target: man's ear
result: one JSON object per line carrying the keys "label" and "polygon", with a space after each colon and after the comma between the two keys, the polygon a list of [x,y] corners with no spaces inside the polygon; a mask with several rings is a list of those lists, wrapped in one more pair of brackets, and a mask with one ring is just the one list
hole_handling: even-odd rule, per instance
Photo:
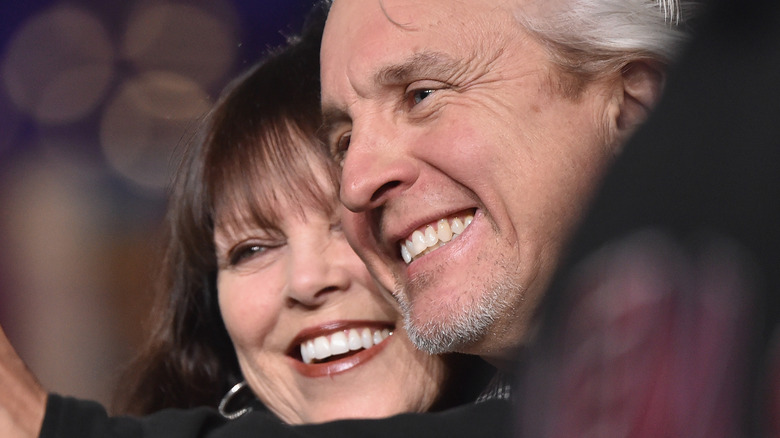
{"label": "man's ear", "polygon": [[626,136],[645,120],[660,97],[663,88],[665,77],[663,65],[653,61],[632,61],[622,69],[621,76],[623,88],[623,95],[616,121],[616,126],[620,136]]}

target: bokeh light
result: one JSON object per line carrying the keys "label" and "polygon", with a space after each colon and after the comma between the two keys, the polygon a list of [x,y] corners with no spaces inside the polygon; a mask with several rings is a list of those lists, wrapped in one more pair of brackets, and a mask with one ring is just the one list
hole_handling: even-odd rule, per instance
{"label": "bokeh light", "polygon": [[115,289],[111,285],[104,257],[110,231],[107,223],[110,213],[97,191],[101,190],[99,172],[65,156],[52,154],[43,159],[28,159],[21,162],[10,172],[3,175],[4,190],[0,191],[0,201],[5,210],[0,219],[1,229],[14,231],[3,233],[4,251],[14,255],[8,261],[13,284],[25,293],[14,294],[15,311],[5,316],[3,323],[13,325],[20,352],[44,385],[68,393],[80,393],[106,399],[110,396],[110,386],[106,384],[118,363],[122,347],[114,342],[117,332],[106,310]]}
{"label": "bokeh light", "polygon": [[195,81],[172,72],[159,71],[146,73],[135,79],[127,81],[106,108],[100,126],[100,141],[109,165],[120,175],[139,186],[151,190],[161,190],[166,187],[170,173],[170,160],[176,147],[186,139],[186,132],[191,129],[195,121],[207,111],[210,105],[209,97]]}
{"label": "bokeh light", "polygon": [[199,5],[158,1],[140,3],[129,19],[127,30],[123,36],[122,49],[123,57],[134,65],[138,70],[145,71],[166,70],[190,77],[205,86],[212,85],[224,77],[232,66],[237,48],[235,13],[231,5],[223,1],[214,1]]}
{"label": "bokeh light", "polygon": [[24,112],[33,116],[42,123],[62,123],[77,120],[93,110],[104,96],[111,82],[114,70],[114,52],[105,28],[97,18],[88,12],[72,7],[58,6],[32,18],[16,35],[10,44],[2,66],[3,83],[12,101]]}

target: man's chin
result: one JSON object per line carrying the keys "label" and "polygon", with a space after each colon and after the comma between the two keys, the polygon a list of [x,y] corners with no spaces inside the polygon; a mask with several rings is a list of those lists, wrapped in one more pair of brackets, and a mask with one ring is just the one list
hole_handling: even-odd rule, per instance
{"label": "man's chin", "polygon": [[[507,318],[515,319],[516,310],[512,304],[512,299],[518,296],[519,287],[514,287],[515,282],[505,279],[501,281],[486,281],[481,288],[470,288],[457,292],[452,291],[435,300],[418,288],[410,293],[410,289],[395,291],[401,308],[409,338],[420,350],[433,354],[456,352],[480,355],[490,354],[495,355],[494,346],[506,344],[508,333],[497,333],[497,328],[503,325]],[[451,299],[457,295],[458,299]]]}
{"label": "man's chin", "polygon": [[465,339],[461,336],[453,335],[454,332],[442,327],[431,327],[430,324],[422,326],[415,324],[411,324],[407,326],[407,332],[412,343],[421,351],[434,355],[455,352],[460,352],[475,340]]}
{"label": "man's chin", "polygon": [[409,338],[417,348],[430,354],[438,354],[469,351],[480,354],[473,346],[481,344],[490,333],[490,329],[497,316],[495,312],[500,308],[488,306],[476,306],[476,308],[462,309],[425,309],[429,312],[405,312],[405,325]]}

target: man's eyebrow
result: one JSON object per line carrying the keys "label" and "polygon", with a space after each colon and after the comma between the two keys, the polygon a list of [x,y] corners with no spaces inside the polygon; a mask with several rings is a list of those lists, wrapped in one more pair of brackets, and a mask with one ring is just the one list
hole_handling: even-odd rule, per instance
{"label": "man's eyebrow", "polygon": [[429,78],[433,79],[445,77],[449,77],[453,72],[459,70],[460,63],[448,55],[441,52],[435,52],[429,51],[415,54],[400,63],[387,66],[380,69],[375,73],[373,78],[375,83],[382,85],[389,85],[404,84],[416,80]]}
{"label": "man's eyebrow", "polygon": [[[393,85],[404,84],[416,80],[428,78],[445,78],[449,77],[460,68],[461,64],[450,56],[441,52],[429,51],[415,54],[400,62],[380,68],[371,76],[375,84],[383,85]],[[322,111],[322,125],[320,131],[320,137],[326,139],[333,129],[344,124],[349,124],[352,120],[347,110],[340,107],[323,102]]]}

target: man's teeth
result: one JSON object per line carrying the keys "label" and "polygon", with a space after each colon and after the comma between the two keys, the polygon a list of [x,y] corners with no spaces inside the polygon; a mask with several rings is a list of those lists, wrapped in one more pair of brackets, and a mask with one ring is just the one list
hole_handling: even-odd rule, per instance
{"label": "man's teeth", "polygon": [[388,329],[372,329],[368,328],[352,329],[336,332],[326,336],[322,336],[303,342],[300,346],[300,350],[303,362],[310,365],[314,360],[322,360],[332,356],[343,354],[352,351],[371,348],[384,340],[393,333]]}
{"label": "man's teeth", "polygon": [[419,256],[427,254],[442,246],[464,231],[470,225],[473,220],[473,215],[468,215],[462,218],[458,217],[450,219],[442,219],[437,222],[435,231],[433,226],[429,225],[422,230],[415,230],[407,241],[400,245],[401,255],[404,261],[408,264]]}

